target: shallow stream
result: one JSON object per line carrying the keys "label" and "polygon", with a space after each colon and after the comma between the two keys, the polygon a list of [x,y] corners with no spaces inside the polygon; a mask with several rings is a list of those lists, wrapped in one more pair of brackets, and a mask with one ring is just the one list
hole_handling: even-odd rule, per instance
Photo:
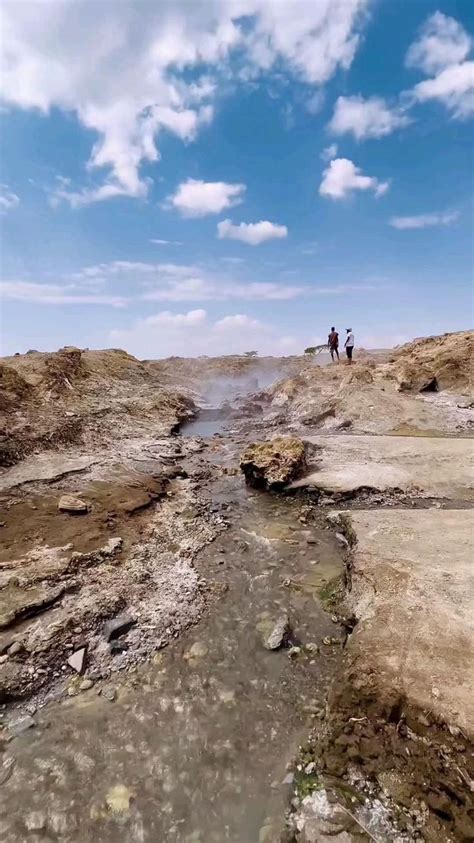
{"label": "shallow stream", "polygon": [[[322,638],[341,634],[321,604],[319,591],[342,572],[342,553],[332,533],[312,519],[301,500],[251,493],[244,487],[240,476],[220,475],[209,483],[206,492],[227,517],[230,526],[195,560],[196,569],[209,586],[209,605],[201,621],[172,645],[156,654],[152,662],[126,674],[114,674],[107,686],[111,700],[98,695],[96,687],[75,697],[49,705],[35,715],[36,725],[9,743],[4,766],[0,820],[0,839],[5,843],[64,841],[71,843],[132,843],[146,841],[153,843],[259,843],[279,840],[291,787],[290,763],[313,718],[324,706],[324,697],[341,648],[322,645]],[[264,648],[258,625],[278,616],[287,610],[292,632],[286,646],[272,652]],[[217,464],[232,457],[233,442],[222,440],[208,458]],[[307,643],[321,644],[319,654],[304,650]],[[302,648],[295,658],[288,656],[291,644]]]}

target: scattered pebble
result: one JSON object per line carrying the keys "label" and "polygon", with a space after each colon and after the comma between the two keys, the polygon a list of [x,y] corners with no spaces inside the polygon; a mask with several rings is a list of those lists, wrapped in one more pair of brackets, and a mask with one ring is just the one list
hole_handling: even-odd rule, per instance
{"label": "scattered pebble", "polygon": [[110,702],[114,702],[116,700],[117,694],[116,689],[111,687],[106,687],[102,689],[101,693],[104,698]]}
{"label": "scattered pebble", "polygon": [[291,659],[295,659],[300,655],[301,651],[301,647],[297,646],[292,646],[288,651],[288,657]]}
{"label": "scattered pebble", "polygon": [[128,812],[130,806],[130,802],[133,796],[132,791],[123,784],[117,784],[108,790],[106,797],[106,805],[112,813],[121,814]]}

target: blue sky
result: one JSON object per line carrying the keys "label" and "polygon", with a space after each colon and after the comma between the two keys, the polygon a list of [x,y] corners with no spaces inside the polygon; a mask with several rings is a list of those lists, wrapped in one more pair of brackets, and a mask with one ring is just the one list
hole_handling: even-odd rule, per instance
{"label": "blue sky", "polygon": [[256,349],[264,353],[293,353],[324,340],[331,325],[353,328],[359,346],[391,345],[417,336],[471,327],[472,315],[472,120],[474,114],[473,5],[466,0],[310,0],[196,0],[192,3],[110,2],[6,3],[2,7],[1,127],[2,137],[0,188],[2,354],[64,346],[123,347],[140,357],[226,353]]}

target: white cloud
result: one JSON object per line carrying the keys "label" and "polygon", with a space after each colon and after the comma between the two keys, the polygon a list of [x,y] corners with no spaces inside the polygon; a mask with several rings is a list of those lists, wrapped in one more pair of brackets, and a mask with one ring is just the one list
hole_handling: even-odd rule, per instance
{"label": "white cloud", "polygon": [[0,294],[3,299],[7,299],[41,304],[64,304],[79,305],[83,304],[100,305],[108,305],[114,307],[123,307],[127,300],[119,296],[85,294],[78,292],[74,292],[77,288],[73,285],[40,284],[14,280],[0,281]]}
{"label": "white cloud", "polygon": [[256,223],[242,223],[235,225],[228,219],[218,223],[217,227],[219,239],[228,239],[237,240],[253,246],[258,245],[268,240],[286,238],[288,233],[287,227],[267,221],[260,221]]}
{"label": "white cloud", "polygon": [[156,245],[176,245],[181,246],[183,245],[182,241],[173,240],[159,239],[150,239],[150,242]]}
{"label": "white cloud", "polygon": [[359,141],[368,138],[380,138],[388,135],[397,129],[410,124],[410,119],[398,108],[388,106],[384,99],[377,97],[365,99],[361,96],[346,97],[342,96],[337,99],[333,116],[328,126],[329,130],[336,135],[351,133]]}
{"label": "white cloud", "polygon": [[263,323],[257,319],[252,318],[244,314],[234,314],[236,315],[227,316],[219,320],[215,324],[215,329],[222,332],[244,331],[246,332],[264,329]]}
{"label": "white cloud", "polygon": [[450,111],[455,118],[464,119],[474,115],[474,61],[467,61],[461,64],[448,66],[434,78],[425,80],[417,84],[411,92],[413,98],[419,102],[425,102],[431,100],[436,100],[440,102]]}
{"label": "white cloud", "polygon": [[307,288],[300,286],[293,286],[267,282],[238,283],[233,281],[201,277],[190,277],[182,279],[167,280],[165,284],[161,283],[159,287],[153,288],[144,293],[143,298],[150,301],[219,301],[235,299],[245,300],[282,301],[298,298]]}
{"label": "white cloud", "polygon": [[186,313],[174,313],[164,311],[138,320],[125,330],[114,330],[110,332],[110,340],[140,357],[160,357],[173,355],[184,356],[211,355],[242,353],[248,349],[248,343],[252,343],[250,348],[263,348],[278,347],[280,337],[271,328],[258,320],[245,314],[229,314],[215,321],[210,320],[205,310],[193,310]]}
{"label": "white cloud", "polygon": [[169,311],[163,311],[145,318],[142,321],[144,325],[161,326],[171,328],[179,328],[200,325],[206,320],[207,314],[205,310],[201,309],[196,309],[183,314],[174,314]]}
{"label": "white cloud", "polygon": [[0,212],[6,212],[18,206],[20,202],[18,195],[10,191],[8,185],[2,184],[0,186]]}
{"label": "white cloud", "polygon": [[405,62],[408,67],[418,68],[429,74],[436,73],[451,65],[460,64],[468,55],[472,45],[472,39],[458,21],[437,11],[428,18],[421,29],[420,37],[411,45],[407,53]]}
{"label": "white cloud", "polygon": [[177,209],[184,217],[198,217],[210,214],[215,214],[241,203],[246,187],[242,184],[231,184],[223,182],[206,182],[199,180],[189,179],[180,185],[174,194],[168,197],[167,204]]}
{"label": "white cloud", "polygon": [[[119,196],[145,197],[150,185],[140,172],[143,164],[161,159],[157,143],[160,133],[168,130],[183,141],[190,142],[213,117],[213,104],[220,78],[238,77],[234,70],[249,68],[256,75],[278,64],[280,71],[317,86],[327,82],[340,66],[346,70],[354,59],[369,0],[321,0],[297,4],[266,0],[245,0],[143,3],[129,2],[112,3],[62,2],[43,0],[38,21],[38,3],[2,3],[1,11],[2,41],[9,46],[3,53],[0,75],[4,105],[47,113],[54,107],[75,115],[82,126],[97,135],[87,167],[92,173],[106,167],[106,177],[98,184],[92,182],[74,189],[62,185],[56,192],[56,201],[68,201],[74,208]],[[195,78],[203,67],[207,75]]]}
{"label": "white cloud", "polygon": [[433,100],[439,101],[452,113],[453,118],[464,119],[474,115],[474,61],[466,61],[473,45],[473,40],[458,21],[437,11],[428,18],[423,27],[419,38],[409,48],[406,58],[406,66],[418,68],[428,74],[437,74],[432,78],[426,79],[419,83],[406,95],[409,103],[417,102],[421,103]]}
{"label": "white cloud", "polygon": [[323,161],[328,162],[332,159],[336,157],[338,151],[338,147],[336,143],[334,143],[325,148],[324,148],[320,154],[320,157]]}
{"label": "white cloud", "polygon": [[377,178],[364,175],[359,168],[355,166],[351,160],[343,158],[338,158],[330,162],[329,166],[324,170],[319,192],[322,196],[326,196],[336,199],[341,199],[349,195],[354,191],[359,190],[363,191],[368,190],[373,191],[377,197],[383,195],[389,188],[389,182],[381,182]]}
{"label": "white cloud", "polygon": [[260,69],[269,70],[277,59],[282,59],[297,76],[307,82],[320,85],[328,81],[338,68],[349,69],[359,43],[359,31],[364,22],[364,13],[368,6],[366,0],[319,0],[315,2],[291,3],[278,0],[257,0],[248,4],[257,14],[254,27],[247,39],[250,61]]}
{"label": "white cloud", "polygon": [[303,285],[288,285],[270,282],[237,281],[220,273],[211,272],[207,268],[186,264],[143,262],[117,260],[109,262],[85,267],[68,275],[69,280],[82,284],[112,282],[133,287],[135,298],[151,301],[177,302],[240,300],[284,301],[299,297],[308,289]]}
{"label": "white cloud", "polygon": [[457,220],[460,215],[458,211],[446,211],[439,213],[433,213],[410,216],[400,216],[392,217],[389,222],[391,226],[400,230],[415,229],[422,229],[428,227],[449,225]]}

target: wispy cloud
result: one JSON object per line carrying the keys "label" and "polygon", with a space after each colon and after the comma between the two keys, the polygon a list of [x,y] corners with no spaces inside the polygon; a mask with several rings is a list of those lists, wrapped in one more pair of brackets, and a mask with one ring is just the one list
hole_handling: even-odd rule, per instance
{"label": "wispy cloud", "polygon": [[163,245],[182,246],[184,242],[177,240],[155,239],[150,239],[149,243],[152,243],[156,245]]}
{"label": "wispy cloud", "polygon": [[20,197],[9,189],[8,185],[2,184],[0,186],[0,212],[4,213],[18,206],[20,202]]}
{"label": "wispy cloud", "polygon": [[283,285],[275,283],[256,282],[242,283],[217,279],[198,277],[191,277],[182,279],[171,279],[165,284],[149,290],[143,295],[144,299],[152,301],[221,301],[234,299],[239,300],[284,301],[294,299],[302,295],[308,288],[303,286]]}
{"label": "wispy cloud", "polygon": [[369,138],[382,138],[409,124],[411,120],[402,110],[399,106],[389,106],[385,100],[379,97],[372,97],[365,99],[361,96],[354,96],[348,97],[340,96],[336,102],[333,116],[328,126],[329,130],[334,134],[339,136],[345,134],[350,133],[359,141]]}
{"label": "wispy cloud", "polygon": [[119,296],[85,294],[77,291],[77,287],[73,285],[62,286],[55,284],[43,284],[14,280],[0,281],[0,295],[5,300],[13,300],[39,304],[68,305],[106,305],[114,307],[124,307],[128,301],[124,298]]}
{"label": "wispy cloud", "polygon": [[458,219],[460,215],[460,211],[452,211],[439,212],[409,216],[397,216],[393,217],[389,220],[389,224],[393,227],[400,230],[417,229],[423,229],[428,227],[443,226],[450,225]]}

